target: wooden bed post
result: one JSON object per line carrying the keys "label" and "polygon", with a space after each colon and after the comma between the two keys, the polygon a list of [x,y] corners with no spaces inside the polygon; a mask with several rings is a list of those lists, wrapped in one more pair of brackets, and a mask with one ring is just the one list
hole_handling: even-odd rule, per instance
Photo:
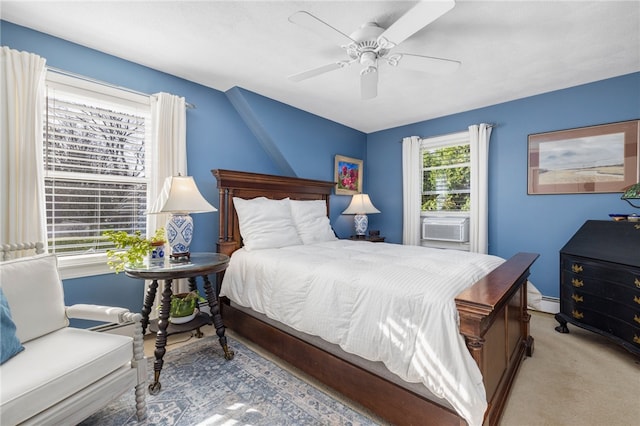
{"label": "wooden bed post", "polygon": [[471,354],[477,365],[481,366],[484,365],[484,358],[483,354],[484,354],[483,350],[485,342],[485,339],[476,337],[477,336],[471,336],[465,335],[465,342],[468,349]]}
{"label": "wooden bed post", "polygon": [[[220,213],[219,211],[220,216],[227,217],[228,209],[227,211],[226,196],[227,190],[223,188],[219,188],[219,205]],[[220,248],[220,244],[226,241],[228,237],[226,226],[226,222],[222,220],[219,220],[218,243],[218,249]]]}

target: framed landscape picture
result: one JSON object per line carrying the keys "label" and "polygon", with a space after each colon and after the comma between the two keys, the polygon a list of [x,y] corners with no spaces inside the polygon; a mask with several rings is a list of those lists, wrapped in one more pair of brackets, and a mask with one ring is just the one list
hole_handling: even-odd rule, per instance
{"label": "framed landscape picture", "polygon": [[338,195],[351,195],[363,192],[362,191],[363,161],[353,158],[346,157],[341,155],[335,155],[335,175],[334,179],[336,183],[335,192]]}
{"label": "framed landscape picture", "polygon": [[638,159],[639,120],[623,122],[529,135],[528,140],[528,194],[554,194],[623,192],[624,188],[636,183],[640,180],[640,173]]}

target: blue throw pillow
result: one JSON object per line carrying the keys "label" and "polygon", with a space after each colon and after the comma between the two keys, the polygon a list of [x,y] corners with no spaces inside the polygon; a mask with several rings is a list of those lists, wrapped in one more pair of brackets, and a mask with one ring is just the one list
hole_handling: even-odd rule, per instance
{"label": "blue throw pillow", "polygon": [[0,341],[1,345],[0,352],[0,364],[2,364],[23,350],[24,348],[16,335],[16,327],[11,317],[11,314],[8,302],[1,288],[0,289]]}

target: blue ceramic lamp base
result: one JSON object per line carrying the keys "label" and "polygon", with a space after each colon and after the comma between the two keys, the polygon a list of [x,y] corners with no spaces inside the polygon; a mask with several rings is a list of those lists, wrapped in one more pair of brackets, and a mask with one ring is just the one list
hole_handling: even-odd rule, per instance
{"label": "blue ceramic lamp base", "polygon": [[174,213],[171,216],[166,225],[166,233],[172,257],[177,257],[184,256],[188,257],[190,245],[193,237],[193,220],[189,214],[180,214]]}
{"label": "blue ceramic lamp base", "polygon": [[354,223],[356,235],[360,235],[364,236],[366,233],[368,226],[368,218],[366,214],[356,214],[354,217]]}

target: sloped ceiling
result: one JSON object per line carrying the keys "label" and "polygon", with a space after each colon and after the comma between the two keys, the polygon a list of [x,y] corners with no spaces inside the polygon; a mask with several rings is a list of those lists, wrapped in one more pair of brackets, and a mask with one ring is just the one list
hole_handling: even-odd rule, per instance
{"label": "sloped ceiling", "polygon": [[463,62],[460,70],[450,75],[432,75],[384,65],[379,66],[379,90],[375,100],[360,100],[359,65],[354,65],[297,83],[287,80],[288,75],[347,58],[344,50],[310,31],[288,21],[288,16],[305,9],[348,35],[365,22],[375,22],[385,29],[414,6],[416,2],[394,1],[25,1],[1,1],[0,12],[2,19],[40,31],[223,91],[238,86],[367,133],[625,74],[640,71],[640,1],[464,1],[458,0],[454,9],[416,33],[395,49],[402,52],[453,59]]}

